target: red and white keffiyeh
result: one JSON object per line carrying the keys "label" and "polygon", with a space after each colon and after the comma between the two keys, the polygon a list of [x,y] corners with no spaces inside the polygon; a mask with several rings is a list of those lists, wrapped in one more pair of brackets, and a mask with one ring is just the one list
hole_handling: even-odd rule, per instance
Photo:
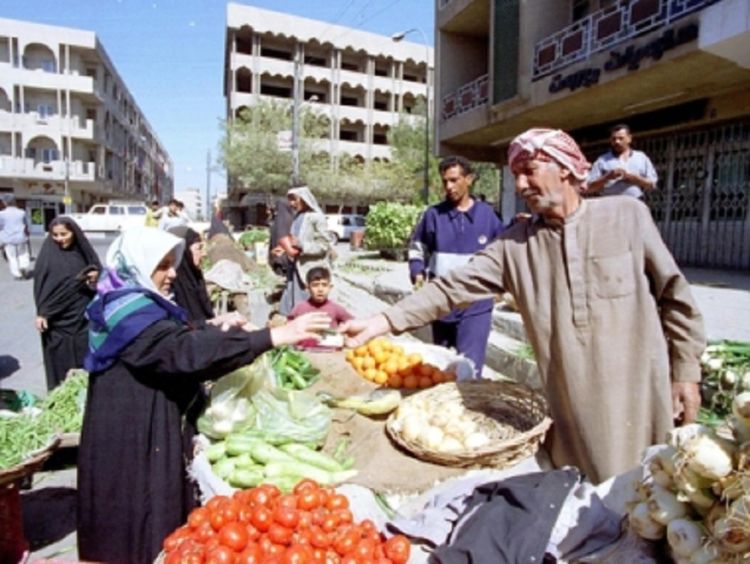
{"label": "red and white keffiyeh", "polygon": [[591,166],[573,138],[562,130],[557,130],[541,128],[532,128],[516,137],[511,143],[508,150],[509,165],[512,169],[515,162],[528,159],[547,160],[552,159],[562,166],[570,170],[576,179],[580,181],[585,181]]}

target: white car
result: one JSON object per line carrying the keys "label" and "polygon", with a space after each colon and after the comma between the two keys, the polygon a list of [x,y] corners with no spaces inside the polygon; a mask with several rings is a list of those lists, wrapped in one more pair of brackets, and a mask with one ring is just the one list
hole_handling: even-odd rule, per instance
{"label": "white car", "polygon": [[146,204],[134,202],[111,202],[106,204],[95,204],[87,213],[70,215],[84,232],[118,232],[131,227],[145,225],[147,209]]}
{"label": "white car", "polygon": [[349,240],[353,231],[363,231],[365,228],[365,217],[357,214],[326,214],[328,232],[331,238],[335,242]]}

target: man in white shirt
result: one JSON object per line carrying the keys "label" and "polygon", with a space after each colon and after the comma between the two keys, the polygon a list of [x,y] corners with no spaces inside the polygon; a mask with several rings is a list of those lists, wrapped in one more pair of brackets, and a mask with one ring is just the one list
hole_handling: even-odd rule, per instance
{"label": "man in white shirt", "polygon": [[22,280],[26,278],[29,267],[30,259],[28,248],[28,227],[25,211],[16,207],[14,197],[6,194],[5,201],[6,207],[0,213],[0,243],[4,248],[11,274],[15,280]]}
{"label": "man in white shirt", "polygon": [[589,174],[587,191],[591,193],[600,192],[602,196],[619,195],[628,195],[642,200],[645,192],[649,192],[656,187],[658,177],[653,165],[648,157],[643,152],[631,149],[632,137],[631,132],[628,126],[624,124],[618,124],[610,129],[610,143],[612,150],[599,157],[594,164]]}
{"label": "man in white shirt", "polygon": [[167,208],[161,215],[159,223],[159,228],[162,230],[167,231],[175,227],[187,225],[188,221],[179,210],[179,206],[180,202],[173,198],[168,204]]}

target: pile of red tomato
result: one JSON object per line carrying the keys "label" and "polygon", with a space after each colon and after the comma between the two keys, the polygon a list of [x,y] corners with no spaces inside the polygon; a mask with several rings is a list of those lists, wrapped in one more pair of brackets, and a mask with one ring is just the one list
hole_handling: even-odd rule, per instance
{"label": "pile of red tomato", "polygon": [[405,536],[399,535],[386,539],[369,519],[355,524],[347,497],[330,488],[322,487],[312,480],[306,479],[297,484],[292,493],[284,494],[275,486],[268,484],[237,492],[232,497],[216,496],[203,507],[197,508],[190,513],[187,524],[177,529],[165,539],[163,544],[166,564],[190,564],[195,563],[218,564],[249,564],[253,563],[284,564],[324,563],[329,564],[401,564],[408,562],[411,545]]}

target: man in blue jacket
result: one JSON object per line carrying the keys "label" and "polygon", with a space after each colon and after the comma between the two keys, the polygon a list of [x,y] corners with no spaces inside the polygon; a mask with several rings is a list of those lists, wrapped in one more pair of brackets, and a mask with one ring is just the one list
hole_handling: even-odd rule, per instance
{"label": "man in blue jacket", "polygon": [[[452,270],[464,266],[474,253],[483,249],[503,231],[503,226],[491,206],[472,197],[470,190],[475,177],[471,163],[463,157],[451,156],[442,160],[439,167],[445,193],[445,200],[427,209],[416,228],[409,247],[409,265],[412,282],[418,287],[431,279],[446,275]],[[474,362],[477,376],[481,376],[492,319],[493,299],[477,301],[464,310],[455,310],[438,321],[432,322],[433,342],[438,345],[452,347]]]}

